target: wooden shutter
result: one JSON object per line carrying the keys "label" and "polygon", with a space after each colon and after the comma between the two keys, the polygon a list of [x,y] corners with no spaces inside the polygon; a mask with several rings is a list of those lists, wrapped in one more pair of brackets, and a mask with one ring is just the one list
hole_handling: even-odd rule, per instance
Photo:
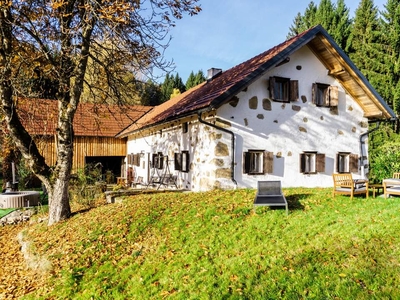
{"label": "wooden shutter", "polygon": [[350,154],[349,161],[349,169],[351,173],[356,173],[358,172],[358,168],[359,156],[356,154]]}
{"label": "wooden shutter", "polygon": [[247,174],[249,173],[250,163],[250,153],[248,152],[244,152],[243,155],[243,173]]}
{"label": "wooden shutter", "polygon": [[330,100],[329,101],[329,105],[332,107],[337,107],[338,105],[338,99],[339,95],[338,88],[337,86],[329,86],[328,91],[329,89],[329,96]]}
{"label": "wooden shutter", "polygon": [[325,154],[316,154],[316,172],[325,172]]}
{"label": "wooden shutter", "polygon": [[276,81],[275,77],[270,77],[269,87],[270,89],[270,95],[271,99],[276,99],[275,92],[275,85]]}
{"label": "wooden shutter", "polygon": [[336,157],[335,170],[333,170],[337,173],[341,173],[340,170],[339,166],[340,158],[339,160],[340,154],[338,153],[337,152]]}
{"label": "wooden shutter", "polygon": [[305,153],[301,153],[300,156],[300,172],[303,173],[305,172]]}
{"label": "wooden shutter", "polygon": [[290,83],[290,93],[289,100],[291,101],[295,101],[299,99],[299,95],[298,80],[291,80]]}
{"label": "wooden shutter", "polygon": [[317,104],[317,91],[318,85],[315,83],[313,83],[312,86],[312,102],[313,104]]}
{"label": "wooden shutter", "polygon": [[180,153],[174,153],[174,170],[176,170],[180,171],[182,168],[182,154]]}
{"label": "wooden shutter", "polygon": [[[189,151],[182,151],[182,171],[185,172],[189,172],[189,164],[190,160]],[[183,164],[183,160],[185,160],[185,164]]]}
{"label": "wooden shutter", "polygon": [[265,151],[263,154],[263,173],[266,174],[272,174],[273,172],[273,153],[271,152]]}
{"label": "wooden shutter", "polygon": [[130,164],[135,165],[137,166],[138,164],[137,160],[138,158],[137,154],[133,154],[131,155],[132,157],[131,161],[132,163]]}
{"label": "wooden shutter", "polygon": [[323,99],[322,99],[323,101],[322,106],[327,107],[329,107],[330,103],[330,100],[329,87],[326,87],[323,91]]}

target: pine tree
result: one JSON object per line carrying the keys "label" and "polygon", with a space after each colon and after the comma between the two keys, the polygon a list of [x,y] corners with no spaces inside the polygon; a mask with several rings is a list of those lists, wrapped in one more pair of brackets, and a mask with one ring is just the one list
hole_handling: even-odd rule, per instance
{"label": "pine tree", "polygon": [[381,42],[385,48],[385,59],[381,60],[384,67],[383,74],[386,74],[386,81],[385,83],[387,88],[383,91],[389,103],[398,116],[400,113],[400,0],[388,0],[385,9],[382,13],[382,29]]}
{"label": "pine tree", "polygon": [[183,82],[181,77],[180,77],[178,73],[177,73],[174,78],[173,83],[173,88],[177,89],[182,93],[186,91],[186,88]]}
{"label": "pine tree", "polygon": [[167,72],[167,76],[166,74],[164,81],[161,86],[161,103],[169,100],[172,93],[173,93],[174,83],[174,79],[172,75],[169,75]]}
{"label": "pine tree", "polygon": [[308,29],[313,26],[319,24],[315,22],[316,17],[317,9],[318,8],[313,1],[311,1],[305,11],[303,16],[299,12],[296,16],[292,26],[290,27],[289,32],[287,37],[289,38],[294,36]]}
{"label": "pine tree", "polygon": [[345,50],[349,36],[352,22],[349,16],[349,10],[346,6],[343,0],[338,0],[336,5],[330,0],[321,0],[320,4],[317,7],[312,0],[307,7],[303,16],[299,12],[295,18],[292,25],[289,29],[288,37],[292,37],[310,28],[319,24],[323,26],[338,44],[341,48]]}
{"label": "pine tree", "polygon": [[345,4],[344,0],[338,0],[334,17],[333,22],[334,25],[329,29],[330,33],[338,45],[346,52],[348,48],[348,38],[349,38],[352,26],[352,20],[349,16],[349,8]]}
{"label": "pine tree", "polygon": [[202,70],[199,70],[195,76],[195,82],[194,80],[195,85],[197,85],[205,81],[206,79],[206,78]]}
{"label": "pine tree", "polygon": [[349,40],[349,56],[375,89],[387,100],[389,96],[387,89],[389,83],[387,82],[388,77],[384,75],[384,63],[385,58],[383,54],[385,52],[383,47],[381,44],[381,29],[378,17],[378,9],[374,4],[373,0],[362,0],[356,10],[354,22],[351,34]]}
{"label": "pine tree", "polygon": [[190,73],[188,78],[186,82],[186,90],[188,90],[196,85],[195,82],[195,76],[192,70],[191,73]]}

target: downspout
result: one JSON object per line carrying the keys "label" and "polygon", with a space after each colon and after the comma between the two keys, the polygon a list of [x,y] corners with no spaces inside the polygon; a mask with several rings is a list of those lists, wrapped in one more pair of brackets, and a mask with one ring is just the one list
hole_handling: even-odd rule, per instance
{"label": "downspout", "polygon": [[232,153],[231,166],[231,179],[234,183],[237,188],[237,184],[238,186],[236,179],[235,181],[235,176],[234,172],[235,168],[235,136],[233,132],[224,128],[211,123],[206,122],[206,121],[201,118],[201,112],[199,112],[198,115],[198,121],[201,123],[212,127],[227,133],[231,135],[231,149]]}
{"label": "downspout", "polygon": [[372,129],[365,132],[360,135],[360,156],[361,174],[361,178],[364,179],[365,179],[365,171],[363,163],[364,160],[363,145],[366,142],[363,142],[364,137],[375,131],[379,128],[380,124],[381,123],[377,122],[377,125]]}

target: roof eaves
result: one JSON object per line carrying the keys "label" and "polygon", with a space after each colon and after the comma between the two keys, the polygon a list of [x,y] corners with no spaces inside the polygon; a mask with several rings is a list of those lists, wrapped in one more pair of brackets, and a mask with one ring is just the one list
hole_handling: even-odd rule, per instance
{"label": "roof eaves", "polygon": [[345,62],[350,68],[360,79],[366,87],[380,103],[382,106],[388,113],[391,117],[392,118],[396,118],[396,116],[394,112],[389,106],[386,101],[382,98],[378,92],[374,89],[370,83],[357,67],[355,65],[347,55],[338,45],[322,26],[318,25],[320,28],[319,33],[323,35],[330,43],[334,49],[335,49]]}

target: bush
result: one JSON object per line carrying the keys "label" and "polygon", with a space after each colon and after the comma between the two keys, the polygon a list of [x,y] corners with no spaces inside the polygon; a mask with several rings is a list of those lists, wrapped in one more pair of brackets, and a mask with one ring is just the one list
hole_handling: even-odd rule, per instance
{"label": "bush", "polygon": [[77,173],[71,176],[70,187],[70,199],[80,204],[85,206],[92,207],[95,201],[98,197],[102,196],[106,188],[106,183],[101,180],[101,168],[97,168],[97,167],[89,164],[86,168],[77,170]]}
{"label": "bush", "polygon": [[394,172],[400,172],[400,142],[390,142],[383,145],[378,148],[374,157],[373,162],[371,165],[371,169],[370,179],[376,182],[381,182],[383,179],[392,177]]}

